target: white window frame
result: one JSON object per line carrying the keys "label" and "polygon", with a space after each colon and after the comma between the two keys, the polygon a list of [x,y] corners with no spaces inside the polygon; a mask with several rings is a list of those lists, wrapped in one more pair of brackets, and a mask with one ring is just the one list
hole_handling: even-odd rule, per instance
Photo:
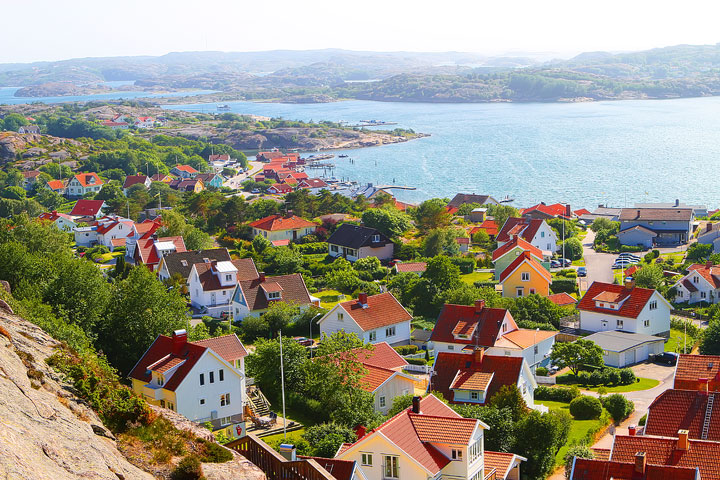
{"label": "white window frame", "polygon": [[462,461],[463,459],[463,453],[462,449],[453,449],[455,448],[451,449],[451,457],[453,461]]}
{"label": "white window frame", "polygon": [[379,400],[379,404],[380,408],[384,408],[386,405],[386,397],[384,396],[380,396],[378,400]]}
{"label": "white window frame", "polygon": [[371,342],[375,342],[377,339],[377,331],[372,331],[370,332],[369,333],[369,341]]}
{"label": "white window frame", "polygon": [[524,295],[524,287],[516,287],[516,297],[523,297]]}
{"label": "white window frame", "polygon": [[361,465],[364,466],[368,466],[372,467],[373,465],[373,454],[371,453],[361,453]]}
{"label": "white window frame", "polygon": [[396,327],[394,326],[390,326],[385,329],[385,336],[386,338],[393,337],[396,335]]}
{"label": "white window frame", "polygon": [[530,273],[528,272],[522,272],[521,275],[521,281],[527,282],[530,281]]}
{"label": "white window frame", "polygon": [[624,320],[622,320],[618,319],[617,321],[616,319],[616,328],[620,329],[623,328],[624,328]]}

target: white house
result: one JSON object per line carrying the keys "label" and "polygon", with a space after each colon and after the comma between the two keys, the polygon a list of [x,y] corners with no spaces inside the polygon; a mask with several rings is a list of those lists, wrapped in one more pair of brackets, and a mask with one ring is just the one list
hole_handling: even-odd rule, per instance
{"label": "white house", "polygon": [[558,238],[554,231],[544,220],[526,217],[522,218],[514,217],[509,217],[498,233],[497,238],[498,247],[501,247],[515,238],[520,237],[542,251],[556,252]]}
{"label": "white house", "polygon": [[153,117],[147,116],[140,116],[142,117],[138,117],[134,123],[135,127],[139,128],[143,128],[146,129],[153,128],[155,123],[155,119]]}
{"label": "white house", "polygon": [[694,264],[689,267],[689,272],[673,286],[676,290],[675,303],[688,303],[692,304],[700,302],[717,303],[720,299],[720,266],[714,265],[709,261],[704,265]]}
{"label": "white house", "polygon": [[70,213],[70,217],[80,218],[84,221],[90,221],[94,219],[97,219],[103,216],[103,210],[108,207],[103,200],[98,200],[78,199]]}
{"label": "white house", "polygon": [[123,193],[127,196],[128,191],[132,186],[137,185],[144,185],[145,189],[149,189],[151,185],[151,178],[145,175],[138,174],[140,175],[127,175],[123,184]]}
{"label": "white house", "polygon": [[311,296],[306,286],[302,275],[298,273],[267,277],[261,271],[256,277],[249,279],[241,279],[236,288],[233,295],[233,319],[237,321],[249,316],[258,316],[265,312],[273,302],[283,302],[293,304],[304,310],[311,305],[320,306],[320,300]]}
{"label": "white house", "polygon": [[[161,259],[157,269],[158,277],[161,281],[167,280],[176,274],[180,275],[187,282],[193,266],[197,263],[216,261],[231,261],[232,259],[226,247],[200,250],[172,253],[165,256]],[[251,266],[254,270],[254,261]],[[252,258],[248,260],[252,263]]]}
{"label": "white house", "polygon": [[335,458],[355,461],[358,466],[359,477],[368,480],[415,479],[430,479],[482,480],[490,478],[520,480],[520,463],[526,459],[515,454],[484,451],[484,430],[490,428],[478,419],[465,419],[431,394],[423,398],[415,397],[411,408],[404,410],[371,432],[361,436],[355,443],[341,445]]}
{"label": "white house", "polygon": [[103,245],[112,250],[116,245],[113,240],[120,239],[137,238],[134,221],[122,217],[114,216],[105,216],[93,222],[88,226],[84,227],[75,227],[74,234],[76,244],[82,246]]}
{"label": "white house", "polygon": [[188,279],[188,289],[190,296],[191,305],[203,313],[213,317],[221,317],[225,312],[228,316],[231,312],[233,295],[240,279],[239,273],[242,269],[243,281],[247,275],[259,275],[251,258],[231,261],[210,261],[193,264]]}
{"label": "white house", "polygon": [[708,244],[713,245],[713,253],[717,253],[720,252],[720,224],[708,222],[705,227],[705,230],[698,235],[697,242],[701,244]]}
{"label": "white house", "polygon": [[352,262],[362,258],[372,257],[376,257],[382,261],[392,259],[394,250],[394,244],[389,238],[377,230],[372,228],[345,223],[340,225],[334,233],[327,240],[329,251],[329,255],[333,257],[342,257]]}
{"label": "white house", "polygon": [[316,224],[294,215],[290,214],[284,216],[279,214],[275,214],[252,222],[248,225],[252,228],[252,236],[260,235],[270,241],[286,240],[295,241],[307,235],[314,233],[317,226]]}
{"label": "white house", "polygon": [[433,343],[436,352],[457,352],[470,351],[477,347],[484,347],[488,355],[499,355],[524,358],[532,371],[549,363],[549,355],[555,342],[557,332],[519,328],[508,310],[499,308],[487,308],[481,299],[471,306],[448,304],[443,306],[429,340]]}
{"label": "white house", "polygon": [[55,209],[51,212],[45,212],[38,217],[41,220],[53,222],[57,228],[63,231],[67,232],[71,232],[77,225],[73,217],[67,214],[57,212]]}
{"label": "white house", "polygon": [[173,410],[198,423],[212,422],[214,430],[223,429],[234,439],[242,435],[244,422],[243,415],[244,406],[247,402],[244,366],[244,357],[248,354],[235,334],[188,343],[186,330],[178,330],[170,337],[160,335],[147,350],[129,374],[133,390],[149,403]]}
{"label": "white house", "polygon": [[410,343],[411,321],[413,317],[397,300],[390,292],[369,296],[362,292],[357,299],[339,303],[318,321],[321,334],[328,335],[338,331],[355,334],[366,343],[376,344],[384,341],[392,345],[404,345]]}
{"label": "white house", "polygon": [[576,306],[580,314],[580,329],[592,332],[615,330],[627,332],[668,337],[670,329],[670,316],[671,306],[666,299],[655,290],[635,287],[633,282],[628,282],[624,285],[618,285],[599,282],[594,282]]}
{"label": "white house", "polygon": [[90,173],[84,173],[76,174],[68,183],[66,189],[66,194],[70,197],[81,197],[88,193],[98,193],[104,183],[97,174],[92,172]]}

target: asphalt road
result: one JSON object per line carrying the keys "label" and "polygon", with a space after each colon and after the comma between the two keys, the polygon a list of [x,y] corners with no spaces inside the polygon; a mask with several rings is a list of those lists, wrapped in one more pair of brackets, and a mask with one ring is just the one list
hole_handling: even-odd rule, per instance
{"label": "asphalt road", "polygon": [[585,261],[587,273],[586,277],[580,279],[580,289],[584,292],[592,283],[596,281],[608,283],[613,283],[613,272],[611,268],[617,255],[605,253],[598,253],[593,250],[592,246],[595,238],[595,233],[589,229],[587,234],[583,241],[583,254]]}

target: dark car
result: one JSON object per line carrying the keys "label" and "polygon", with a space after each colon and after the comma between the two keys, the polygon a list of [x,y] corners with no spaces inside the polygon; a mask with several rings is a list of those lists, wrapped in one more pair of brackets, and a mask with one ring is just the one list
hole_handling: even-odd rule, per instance
{"label": "dark car", "polygon": [[580,277],[585,277],[587,276],[587,272],[586,267],[582,267],[582,266],[577,269],[577,276]]}
{"label": "dark car", "polygon": [[303,346],[312,346],[313,344],[313,340],[305,337],[299,336],[295,337],[292,338],[298,343]]}
{"label": "dark car", "polygon": [[652,359],[655,363],[666,364],[664,365],[674,366],[676,363],[678,358],[678,354],[673,352],[665,352],[655,355]]}
{"label": "dark car", "polygon": [[551,260],[550,264],[551,268],[560,268],[561,266],[560,262],[556,260]]}
{"label": "dark car", "polygon": [[563,267],[570,267],[572,263],[571,260],[564,258],[559,258],[558,261]]}

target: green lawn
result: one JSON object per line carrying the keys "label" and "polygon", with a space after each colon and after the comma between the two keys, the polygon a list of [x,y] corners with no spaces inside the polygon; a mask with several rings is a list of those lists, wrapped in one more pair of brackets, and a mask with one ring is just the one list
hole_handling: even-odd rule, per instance
{"label": "green lawn", "polygon": [[[311,294],[320,299],[322,308],[327,309],[331,308],[341,301],[339,297],[343,293],[333,290],[324,290]],[[346,296],[346,298],[342,301],[351,299]]]}
{"label": "green lawn", "polygon": [[[305,433],[305,429],[304,428],[287,433],[287,441],[292,444],[296,443],[301,437]],[[266,436],[261,438],[265,443],[270,444],[275,441],[283,440],[283,432],[278,434]]]}
{"label": "green lawn", "polygon": [[584,258],[581,258],[581,259],[573,261],[572,264],[572,266],[585,266],[585,262]]}
{"label": "green lawn", "polygon": [[[605,426],[604,422],[600,419],[590,420],[574,420],[573,418],[567,442],[558,452],[556,456],[556,465],[563,465],[563,458],[572,443],[579,443],[589,432],[600,429]],[[536,401],[536,403],[544,405],[553,410],[559,410],[569,412],[569,403],[550,401]]]}
{"label": "green lawn", "polygon": [[492,280],[493,276],[493,272],[474,272],[469,274],[461,275],[461,280],[467,284],[472,285],[478,281],[486,282]]}
{"label": "green lawn", "polygon": [[[669,341],[665,343],[665,351],[672,352],[682,353],[685,337],[683,330],[671,329]],[[695,341],[693,337],[687,334],[686,344],[688,353],[692,350]]]}
{"label": "green lawn", "polygon": [[[660,382],[654,379],[639,377],[638,382],[627,385],[621,385],[608,387],[604,387],[608,393],[618,393],[625,392],[646,390],[657,386]],[[576,385],[583,390],[596,391],[603,387],[598,387],[583,385],[579,383],[558,383],[557,385],[561,387],[564,386],[569,386]]]}

